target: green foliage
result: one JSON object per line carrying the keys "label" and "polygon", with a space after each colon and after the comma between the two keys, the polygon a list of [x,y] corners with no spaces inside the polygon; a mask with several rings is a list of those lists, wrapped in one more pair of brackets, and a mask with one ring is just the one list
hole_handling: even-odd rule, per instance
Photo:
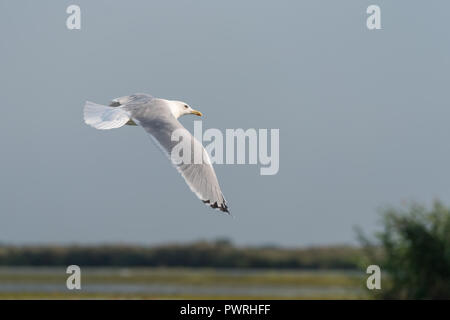
{"label": "green foliage", "polygon": [[[430,210],[416,203],[405,210],[400,210],[392,208],[383,211],[383,221],[384,231],[375,234],[382,248],[383,254],[378,256],[379,264],[383,271],[387,271],[390,279],[377,297],[387,299],[450,299],[450,209],[444,206],[437,200]],[[372,249],[377,247],[365,241],[366,248]],[[369,250],[374,258],[373,250]]]}

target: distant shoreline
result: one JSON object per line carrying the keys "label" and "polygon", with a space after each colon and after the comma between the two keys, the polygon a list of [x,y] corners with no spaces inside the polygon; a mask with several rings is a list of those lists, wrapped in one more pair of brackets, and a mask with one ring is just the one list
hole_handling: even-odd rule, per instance
{"label": "distant shoreline", "polygon": [[109,267],[169,267],[212,268],[265,269],[292,269],[327,270],[331,269],[346,270],[358,270],[363,254],[363,249],[353,246],[320,246],[297,248],[290,248],[271,246],[234,246],[229,240],[218,240],[216,241],[201,241],[184,244],[168,244],[147,246],[141,245],[114,244],[102,245],[0,245],[0,266],[66,266],[72,264],[87,266]]}

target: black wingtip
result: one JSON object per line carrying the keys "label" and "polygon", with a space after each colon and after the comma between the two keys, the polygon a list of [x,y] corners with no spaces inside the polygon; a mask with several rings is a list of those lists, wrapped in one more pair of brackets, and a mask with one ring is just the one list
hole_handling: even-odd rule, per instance
{"label": "black wingtip", "polygon": [[221,203],[220,207],[217,202],[211,203],[210,200],[202,200],[204,204],[209,205],[211,208],[219,210],[228,214],[230,214],[228,207],[225,202]]}

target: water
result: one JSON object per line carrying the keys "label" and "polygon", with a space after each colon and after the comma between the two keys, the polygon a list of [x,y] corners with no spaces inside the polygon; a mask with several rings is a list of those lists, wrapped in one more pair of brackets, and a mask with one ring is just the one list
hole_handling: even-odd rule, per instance
{"label": "water", "polygon": [[[127,297],[139,296],[152,298],[165,297],[206,297],[291,298],[312,298],[317,297],[340,298],[360,296],[364,293],[359,280],[361,275],[357,273],[336,271],[316,272],[297,271],[227,270],[195,269],[166,269],[162,268],[148,269],[140,269],[82,268],[81,287],[79,294],[100,296],[117,295]],[[8,294],[15,295],[47,296],[46,294],[57,294],[66,295],[72,292],[66,288],[66,280],[68,276],[63,268],[0,268],[0,294],[6,298]]]}

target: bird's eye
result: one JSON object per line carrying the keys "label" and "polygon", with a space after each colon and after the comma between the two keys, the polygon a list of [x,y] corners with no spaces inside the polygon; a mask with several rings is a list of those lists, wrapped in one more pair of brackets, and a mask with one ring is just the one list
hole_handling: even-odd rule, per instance
{"label": "bird's eye", "polygon": [[187,109],[189,107],[186,105],[183,106]]}

